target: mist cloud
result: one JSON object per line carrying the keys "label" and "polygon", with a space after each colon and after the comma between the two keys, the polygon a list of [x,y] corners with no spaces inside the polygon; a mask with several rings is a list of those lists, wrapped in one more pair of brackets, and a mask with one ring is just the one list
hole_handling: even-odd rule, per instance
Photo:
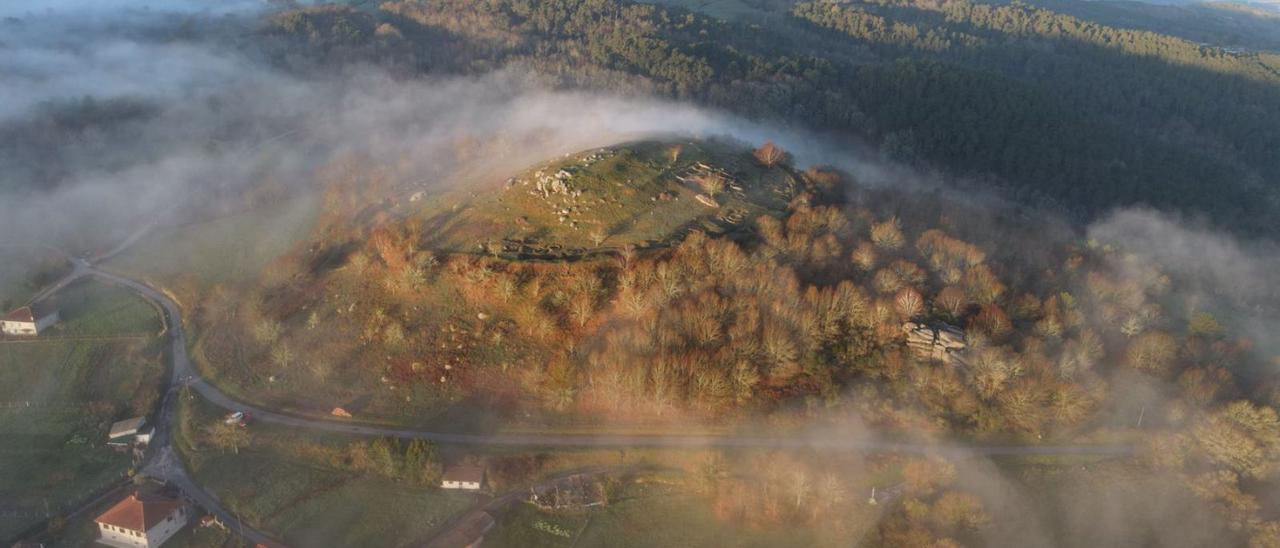
{"label": "mist cloud", "polygon": [[[291,74],[250,51],[223,43],[220,37],[259,33],[262,3],[143,2],[118,0],[86,7],[73,2],[11,4],[1,9],[6,37],[0,44],[0,123],[0,156],[10,168],[0,175],[0,188],[43,188],[0,205],[0,229],[8,238],[65,241],[86,232],[115,240],[156,214],[215,196],[229,196],[269,177],[295,185],[310,182],[315,167],[341,154],[358,153],[394,168],[397,183],[440,187],[478,176],[511,172],[550,156],[657,135],[730,136],[753,144],[772,139],[795,152],[799,163],[825,161],[859,173],[865,181],[888,181],[892,169],[861,160],[846,144],[798,132],[784,131],[686,104],[550,89],[532,75],[511,69],[478,76],[402,80],[373,67],[351,66],[322,75]],[[455,154],[463,141],[473,150],[463,158]]]}
{"label": "mist cloud", "polygon": [[[1244,241],[1215,230],[1202,224],[1147,209],[1126,209],[1117,211],[1088,227],[1087,235],[1092,240],[1117,246],[1124,253],[1139,257],[1143,263],[1156,265],[1179,280],[1179,298],[1185,310],[1171,310],[1171,314],[1182,314],[1193,309],[1216,313],[1220,320],[1230,322],[1229,331],[1246,334],[1257,346],[1264,361],[1280,354],[1280,346],[1273,335],[1280,329],[1280,294],[1275,283],[1276,272],[1280,272],[1280,246],[1269,240]],[[1119,264],[1115,267],[1123,271],[1129,265]]]}

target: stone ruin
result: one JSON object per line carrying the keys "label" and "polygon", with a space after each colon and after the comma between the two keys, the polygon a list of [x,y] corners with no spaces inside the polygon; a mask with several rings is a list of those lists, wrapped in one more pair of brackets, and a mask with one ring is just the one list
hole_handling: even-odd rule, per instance
{"label": "stone ruin", "polygon": [[607,504],[608,500],[602,484],[586,474],[576,474],[555,481],[551,483],[532,487],[526,500],[541,509],[550,511],[561,510],[583,510],[593,507]]}
{"label": "stone ruin", "polygon": [[903,330],[906,336],[906,342],[909,349],[919,356],[951,365],[965,365],[964,355],[967,349],[964,332],[961,328],[941,322],[927,324],[909,321],[903,324]]}

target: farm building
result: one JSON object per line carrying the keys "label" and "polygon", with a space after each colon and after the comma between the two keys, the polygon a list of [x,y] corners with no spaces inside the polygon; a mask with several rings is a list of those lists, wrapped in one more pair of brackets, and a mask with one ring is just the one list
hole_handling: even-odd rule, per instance
{"label": "farm building", "polygon": [[145,416],[118,421],[112,424],[108,437],[108,445],[120,447],[127,447],[133,443],[148,444],[154,429],[147,427]]}
{"label": "farm building", "polygon": [[447,489],[478,490],[482,488],[485,477],[485,469],[483,466],[474,464],[459,464],[447,468],[442,477],[441,487]]}
{"label": "farm building", "polygon": [[180,500],[157,494],[140,494],[135,492],[117,503],[95,519],[99,530],[98,542],[109,546],[126,547],[158,547],[184,527],[190,518],[191,512],[186,503]]}
{"label": "farm building", "polygon": [[13,310],[0,319],[0,334],[19,336],[35,336],[58,321],[59,317],[58,311],[35,305],[30,305]]}

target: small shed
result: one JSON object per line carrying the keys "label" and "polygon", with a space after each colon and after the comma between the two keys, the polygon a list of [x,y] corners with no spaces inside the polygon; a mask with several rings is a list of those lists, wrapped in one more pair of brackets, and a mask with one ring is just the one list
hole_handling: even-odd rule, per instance
{"label": "small shed", "polygon": [[442,477],[441,487],[447,489],[480,490],[483,486],[485,479],[485,467],[477,464],[458,464],[446,468]]}
{"label": "small shed", "polygon": [[153,432],[152,428],[148,427],[145,415],[115,422],[111,427],[108,437],[108,445],[124,447],[136,442],[143,444],[149,443]]}

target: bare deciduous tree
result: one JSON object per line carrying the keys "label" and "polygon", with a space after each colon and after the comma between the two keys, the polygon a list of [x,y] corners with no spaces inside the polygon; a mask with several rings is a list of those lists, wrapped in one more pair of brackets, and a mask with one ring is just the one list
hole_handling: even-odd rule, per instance
{"label": "bare deciduous tree", "polygon": [[755,150],[753,155],[759,163],[767,167],[772,167],[790,161],[790,154],[774,143],[770,141]]}

